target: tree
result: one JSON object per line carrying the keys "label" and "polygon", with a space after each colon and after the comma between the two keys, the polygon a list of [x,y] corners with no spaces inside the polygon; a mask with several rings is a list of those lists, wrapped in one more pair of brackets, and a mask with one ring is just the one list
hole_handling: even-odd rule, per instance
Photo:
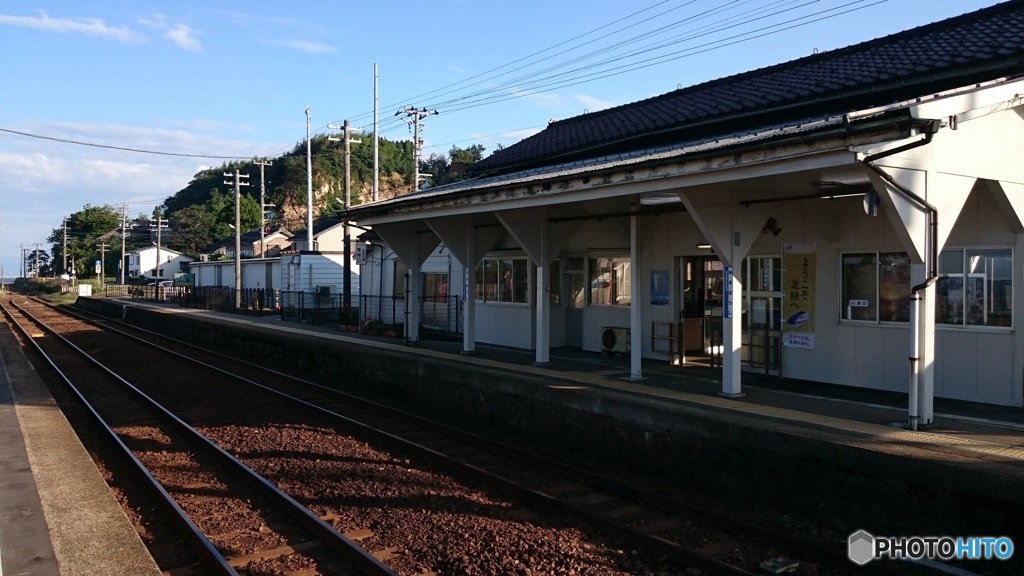
{"label": "tree", "polygon": [[[95,273],[94,262],[100,258],[100,251],[98,247],[100,237],[119,228],[120,220],[120,212],[110,205],[94,206],[87,204],[82,210],[67,217],[67,259],[69,266],[73,267],[76,275],[82,277],[92,277]],[[65,256],[63,252],[64,227],[53,229],[47,240],[53,244],[52,254],[61,256],[57,259],[62,265]],[[111,251],[113,259],[120,257]]]}
{"label": "tree", "polygon": [[432,154],[420,164],[421,172],[431,175],[434,186],[460,181],[466,179],[465,171],[468,167],[482,158],[485,147],[478,144],[463,149],[453,145],[447,156]]}
{"label": "tree", "polygon": [[215,214],[209,211],[205,205],[191,205],[169,214],[168,219],[170,227],[169,247],[180,252],[194,257],[199,255],[202,249],[212,243],[215,239],[213,233],[217,220]]}
{"label": "tree", "polygon": [[27,276],[33,276],[38,278],[43,277],[52,276],[53,272],[50,263],[50,254],[43,250],[39,249],[35,249],[27,253],[25,257],[25,269],[27,272]]}

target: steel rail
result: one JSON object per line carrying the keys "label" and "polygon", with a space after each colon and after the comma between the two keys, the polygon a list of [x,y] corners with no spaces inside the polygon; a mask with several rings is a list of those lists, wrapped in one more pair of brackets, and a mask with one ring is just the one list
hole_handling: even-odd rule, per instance
{"label": "steel rail", "polygon": [[[104,419],[23,325],[15,318],[14,313],[0,301],[0,307],[12,326],[16,327],[26,341],[31,342],[36,351],[53,370],[91,416],[95,424],[99,426],[112,443],[118,447],[121,453],[129,462],[133,470],[157,498],[175,522],[185,533],[186,538],[205,564],[216,573],[231,576],[238,576],[237,572],[220,553],[177,503]],[[58,338],[62,338],[44,324],[39,323],[12,300],[9,302],[21,314],[38,325],[45,331]]]}
{"label": "steel rail", "polygon": [[[12,303],[19,311],[37,323],[83,357],[108,373],[139,398],[164,416],[183,432],[234,468],[241,477],[247,480],[280,506],[291,513],[300,523],[334,550],[355,564],[360,570],[369,575],[379,575],[398,576],[395,572],[359,545],[336,530],[329,524],[293,498],[282,491],[269,481],[196,430],[142,391],[37,319],[16,304]],[[184,359],[189,357],[174,353]]]}

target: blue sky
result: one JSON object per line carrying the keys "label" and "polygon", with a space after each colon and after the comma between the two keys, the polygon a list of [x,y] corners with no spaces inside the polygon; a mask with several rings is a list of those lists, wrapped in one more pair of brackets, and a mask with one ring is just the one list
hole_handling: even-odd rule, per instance
{"label": "blue sky", "polygon": [[[0,193],[6,199],[0,212],[0,262],[7,277],[19,273],[21,247],[50,249],[44,238],[67,216],[90,205],[127,203],[129,216],[145,213],[185,186],[196,172],[233,158],[274,157],[305,141],[306,107],[310,106],[314,134],[348,118],[354,126],[372,128],[374,69],[376,63],[381,134],[390,139],[412,139],[407,125],[394,115],[405,105],[439,110],[424,122],[425,155],[481,143],[489,154],[498,143],[508,145],[542,129],[550,118],[565,118],[650,97],[685,86],[861,42],[992,5],[993,0],[745,0],[537,1],[466,0],[280,3],[260,0],[197,2],[121,0],[88,3],[66,0],[0,0]],[[156,154],[116,150],[111,147],[162,153]]]}

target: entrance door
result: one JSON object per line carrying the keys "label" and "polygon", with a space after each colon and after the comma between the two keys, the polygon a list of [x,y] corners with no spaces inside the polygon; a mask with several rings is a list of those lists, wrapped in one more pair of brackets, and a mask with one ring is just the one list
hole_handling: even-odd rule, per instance
{"label": "entrance door", "polygon": [[582,348],[583,336],[583,309],[586,304],[586,294],[584,276],[584,258],[579,256],[567,256],[565,260],[564,281],[565,293],[563,299],[566,316],[566,345]]}
{"label": "entrance door", "polygon": [[721,346],[721,325],[724,288],[722,263],[717,256],[681,256],[678,269],[679,277],[676,284],[680,292],[677,301],[681,303],[680,318],[682,325],[682,348],[685,354],[701,356],[707,355],[715,351],[715,346]]}

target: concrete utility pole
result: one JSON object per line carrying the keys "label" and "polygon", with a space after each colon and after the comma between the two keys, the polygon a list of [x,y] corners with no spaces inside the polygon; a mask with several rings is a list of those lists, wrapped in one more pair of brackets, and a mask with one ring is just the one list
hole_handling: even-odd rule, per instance
{"label": "concrete utility pole", "polygon": [[126,216],[127,205],[123,203],[121,206],[121,257],[119,263],[119,284],[124,285],[125,283],[125,268],[127,221]]}
{"label": "concrete utility pole", "polygon": [[36,279],[39,277],[39,272],[40,268],[39,263],[39,245],[37,242],[34,255],[35,263],[35,269],[34,271]]}
{"label": "concrete utility pole", "polygon": [[312,162],[310,132],[310,108],[308,105],[305,111],[306,115],[307,149],[307,251],[313,251],[313,199],[312,176]]}
{"label": "concrete utility pole", "polygon": [[344,130],[343,136],[344,142],[344,203],[345,219],[343,223],[344,229],[344,237],[343,256],[345,263],[345,270],[343,278],[343,297],[342,308],[347,311],[351,309],[351,241],[349,227],[348,214],[351,204],[351,167],[351,143],[360,143],[360,140],[351,140],[351,134],[353,130],[350,125],[350,121],[346,119],[343,126]]}
{"label": "concrete utility pole", "polygon": [[100,289],[105,285],[105,252],[108,246],[102,241],[98,246],[100,250],[100,256],[101,254],[100,263]]}
{"label": "concrete utility pole", "polygon": [[260,199],[261,213],[261,222],[260,229],[261,233],[260,240],[260,258],[263,258],[265,254],[265,243],[266,213],[266,209],[268,206],[265,202],[265,178],[264,167],[272,165],[272,161],[268,161],[264,160],[253,162],[260,167],[261,177]]}
{"label": "concrete utility pole", "polygon": [[[162,216],[158,216],[156,220],[156,224],[155,228],[157,233],[157,240],[156,245],[157,249],[156,256],[156,266],[154,274],[158,289],[159,289],[159,283],[162,279],[161,260],[162,236],[161,238],[162,230],[166,228],[165,221]],[[151,229],[154,227],[151,223]]]}
{"label": "concrete utility pole", "polygon": [[424,108],[415,108],[411,106],[407,106],[395,113],[396,117],[404,113],[407,117],[404,121],[412,126],[414,134],[414,168],[413,191],[419,190],[420,176],[419,171],[419,167],[421,152],[423,141],[420,136],[420,131],[423,125],[422,119],[430,116],[440,114],[436,109],[431,111]]}
{"label": "concrete utility pole", "polygon": [[66,273],[67,269],[67,219],[66,216],[63,220],[63,239],[62,248],[63,264],[62,273]]}
{"label": "concrete utility pole", "polygon": [[374,97],[373,130],[374,140],[373,157],[374,171],[372,191],[372,201],[379,201],[379,138],[378,115],[378,75],[377,64],[374,62]]}
{"label": "concrete utility pole", "polygon": [[[236,169],[233,174],[234,180],[224,182],[225,184],[234,185],[235,213],[235,250],[234,261],[235,283],[235,294],[234,301],[236,310],[241,308],[241,294],[242,288],[241,265],[240,198],[240,190],[241,186],[250,186],[248,181],[242,182],[242,179],[248,179],[249,175],[243,175]],[[231,173],[225,173],[224,177],[232,177]]]}

